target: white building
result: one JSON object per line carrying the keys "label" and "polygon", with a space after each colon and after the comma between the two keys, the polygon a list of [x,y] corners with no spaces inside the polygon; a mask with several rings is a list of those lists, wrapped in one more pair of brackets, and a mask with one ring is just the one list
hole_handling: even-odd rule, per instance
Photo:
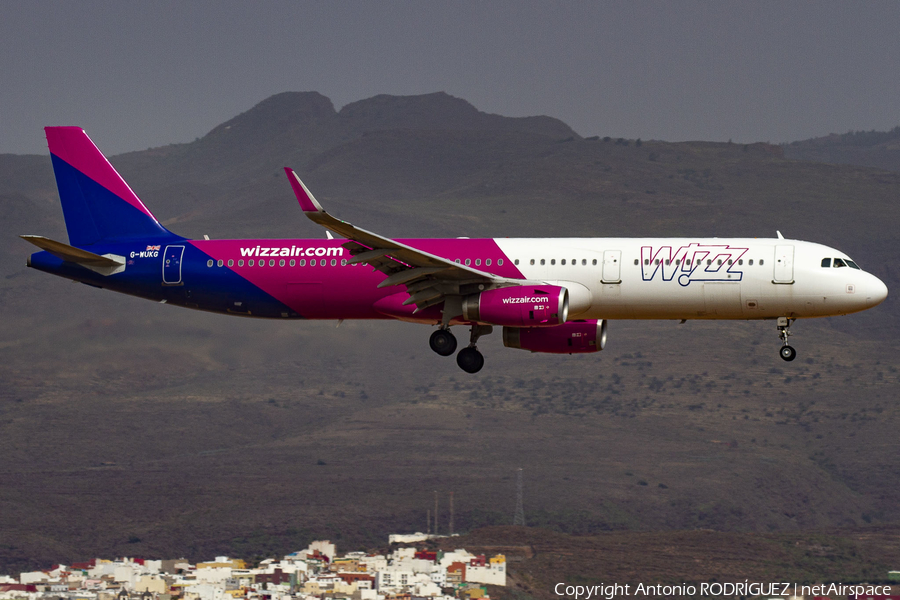
{"label": "white building", "polygon": [[329,562],[335,558],[336,554],[336,546],[326,539],[322,541],[316,541],[312,542],[305,552],[308,554],[313,554],[317,551],[328,558]]}
{"label": "white building", "polygon": [[465,572],[465,581],[469,583],[476,583],[502,586],[506,586],[506,564],[504,560],[503,562],[493,562],[485,566],[477,566],[467,565]]}
{"label": "white building", "polygon": [[376,588],[379,592],[390,591],[398,591],[409,587],[413,582],[415,574],[410,570],[402,570],[391,567],[387,567],[379,571],[375,574]]}
{"label": "white building", "polygon": [[[203,583],[189,586],[184,588],[184,600],[225,600],[226,594],[223,586]],[[229,594],[228,598],[230,600],[231,596]]]}
{"label": "white building", "polygon": [[233,569],[229,567],[206,567],[193,570],[193,574],[198,583],[223,584],[228,579],[232,577]]}

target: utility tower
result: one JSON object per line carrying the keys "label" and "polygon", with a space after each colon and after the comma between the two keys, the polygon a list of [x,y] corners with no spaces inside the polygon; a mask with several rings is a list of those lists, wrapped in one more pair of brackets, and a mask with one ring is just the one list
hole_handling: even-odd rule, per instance
{"label": "utility tower", "polygon": [[525,521],[523,505],[523,469],[519,468],[517,472],[517,484],[516,505],[513,526],[525,526]]}
{"label": "utility tower", "polygon": [[454,532],[454,492],[450,492],[449,503],[450,501],[450,512],[449,531],[449,535],[453,536]]}
{"label": "utility tower", "polygon": [[438,492],[436,489],[434,492],[435,507],[434,505],[434,529],[433,534],[438,536]]}

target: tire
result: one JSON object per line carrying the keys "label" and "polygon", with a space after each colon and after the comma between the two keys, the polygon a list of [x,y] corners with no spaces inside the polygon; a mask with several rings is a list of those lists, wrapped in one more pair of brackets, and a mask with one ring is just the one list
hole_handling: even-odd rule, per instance
{"label": "tire", "polygon": [[476,373],[481,370],[484,364],[484,357],[476,348],[468,347],[460,351],[457,356],[457,362],[460,368],[469,373]]}
{"label": "tire", "polygon": [[448,330],[439,329],[432,334],[429,341],[431,349],[436,353],[442,356],[447,356],[451,355],[456,351],[457,345],[457,341],[454,335]]}
{"label": "tire", "polygon": [[793,361],[796,357],[796,350],[790,346],[786,345],[781,348],[780,353],[781,358],[786,361]]}

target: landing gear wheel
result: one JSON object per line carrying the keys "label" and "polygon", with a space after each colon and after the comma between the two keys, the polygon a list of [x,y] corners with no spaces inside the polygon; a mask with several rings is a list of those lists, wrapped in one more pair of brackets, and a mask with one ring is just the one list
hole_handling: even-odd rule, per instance
{"label": "landing gear wheel", "polygon": [[796,357],[796,351],[792,346],[786,345],[781,348],[780,353],[781,358],[786,361],[793,361]]}
{"label": "landing gear wheel", "polygon": [[439,329],[432,333],[429,341],[431,349],[438,354],[442,356],[447,356],[451,355],[456,351],[457,345],[457,341],[454,335],[447,329]]}
{"label": "landing gear wheel", "polygon": [[461,350],[457,356],[457,362],[460,368],[469,373],[476,373],[481,370],[484,364],[484,357],[475,347],[468,347]]}

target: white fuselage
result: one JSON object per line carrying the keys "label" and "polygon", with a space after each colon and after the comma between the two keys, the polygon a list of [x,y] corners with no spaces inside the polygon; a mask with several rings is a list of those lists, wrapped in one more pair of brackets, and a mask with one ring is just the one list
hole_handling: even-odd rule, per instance
{"label": "white fuselage", "polygon": [[505,255],[509,257],[527,279],[559,284],[570,290],[570,319],[763,319],[780,317],[801,318],[833,316],[857,312],[876,305],[885,299],[888,289],[877,277],[851,266],[834,266],[836,257],[841,265],[854,264],[844,253],[824,245],[796,240],[743,238],[558,238],[554,239],[494,239]]}

